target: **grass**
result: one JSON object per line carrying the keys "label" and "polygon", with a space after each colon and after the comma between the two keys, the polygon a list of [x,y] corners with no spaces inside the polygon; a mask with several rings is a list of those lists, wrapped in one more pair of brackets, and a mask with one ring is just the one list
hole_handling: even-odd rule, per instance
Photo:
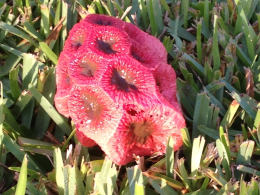
{"label": "grass", "polygon": [[[227,1],[147,0],[97,0],[91,1],[75,0],[69,1],[55,0],[51,1],[45,0],[32,1],[28,0],[16,0],[12,1],[0,0],[0,130],[0,193],[5,195],[12,194],[134,194],[250,194],[254,195],[260,193],[259,179],[260,175],[260,56],[260,3],[256,0]],[[98,148],[83,148],[77,141],[72,126],[69,121],[58,113],[53,105],[53,99],[55,92],[55,66],[69,31],[76,22],[84,17],[89,13],[99,13],[114,16],[135,24],[145,31],[157,37],[162,41],[168,52],[168,62],[175,68],[177,75],[178,96],[182,106],[188,127],[182,131],[184,145],[180,151],[172,152],[173,140],[169,139],[166,155],[149,157],[122,167],[117,166],[103,156]]]}

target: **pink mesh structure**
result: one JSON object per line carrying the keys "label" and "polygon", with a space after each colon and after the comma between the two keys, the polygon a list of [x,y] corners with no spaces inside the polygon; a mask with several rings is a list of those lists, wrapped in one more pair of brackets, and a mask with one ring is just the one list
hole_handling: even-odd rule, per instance
{"label": "pink mesh structure", "polygon": [[57,110],[63,115],[71,118],[75,124],[77,137],[83,146],[90,147],[98,144],[108,157],[118,165],[124,165],[134,160],[134,156],[148,156],[155,153],[164,155],[167,145],[168,136],[172,136],[174,140],[174,150],[178,150],[182,146],[181,128],[185,128],[185,121],[183,117],[181,108],[176,97],[176,75],[174,70],[167,62],[167,53],[164,47],[158,39],[144,32],[132,24],[124,22],[116,18],[103,15],[92,14],[88,16],[73,27],[70,32],[58,61],[56,72],[57,91],[54,99]]}

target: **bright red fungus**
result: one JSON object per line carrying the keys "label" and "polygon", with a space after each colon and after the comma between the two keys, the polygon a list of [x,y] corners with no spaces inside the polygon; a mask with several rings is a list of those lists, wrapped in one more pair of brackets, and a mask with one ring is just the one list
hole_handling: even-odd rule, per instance
{"label": "bright red fungus", "polygon": [[[172,107],[165,106],[162,104],[157,104],[144,107],[137,106],[131,109],[135,110],[135,114],[132,114],[133,112],[126,111],[121,119],[116,131],[109,141],[106,145],[104,150],[106,150],[112,160],[118,164],[122,165],[127,163],[133,160],[134,155],[144,156],[145,155],[150,155],[156,152],[160,154],[164,154],[166,147],[167,137],[173,135],[175,142],[175,149],[179,148],[181,144],[181,133],[179,129],[185,126],[185,122],[181,114]],[[113,153],[117,153],[119,157],[114,158]]]}
{"label": "bright red fungus", "polygon": [[56,70],[56,83],[57,89],[56,94],[54,99],[57,110],[62,114],[67,117],[69,117],[68,105],[67,102],[69,97],[69,93],[71,88],[71,80],[68,74],[68,70],[69,62],[71,61],[70,57],[66,52],[62,52],[60,55],[60,56]]}
{"label": "bright red fungus", "polygon": [[75,57],[75,58],[70,64],[68,70],[69,76],[74,83],[79,84],[87,85],[89,84],[93,84],[99,81],[105,70],[106,70],[107,62],[104,60],[98,55],[90,51],[86,51],[86,49],[82,48],[81,48],[76,52]]}
{"label": "bright red fungus", "polygon": [[132,41],[135,42],[139,43],[145,51],[150,51],[146,53],[148,54],[147,55],[153,56],[154,59],[157,59],[161,61],[161,63],[167,63],[167,53],[165,48],[161,42],[156,38],[144,32],[134,25],[130,23],[125,23],[124,28],[125,31],[129,36]]}
{"label": "bright red fungus", "polygon": [[174,150],[179,149],[182,144],[181,131],[185,124],[181,109],[176,97],[176,77],[174,69],[167,62],[167,53],[164,47],[158,39],[144,32],[132,24],[124,22],[116,18],[103,15],[92,14],[88,16],[73,27],[70,32],[58,61],[56,72],[57,91],[54,99],[57,110],[66,117],[70,117],[76,126],[76,135],[83,146],[90,147],[98,144],[109,158],[119,165],[123,165],[133,161],[135,156],[145,156],[155,154],[164,154],[166,149],[168,136],[172,136],[175,141]]}
{"label": "bright red fungus", "polygon": [[154,78],[150,71],[145,67],[131,58],[127,57],[118,58],[111,62],[105,73],[104,73],[100,84],[105,92],[106,91],[115,102],[122,104],[126,102],[137,102],[141,104],[149,104],[157,100],[157,98],[154,94],[156,93],[156,87]]}
{"label": "bright red fungus", "polygon": [[76,125],[77,129],[82,132],[97,143],[100,144],[105,143],[115,130],[122,116],[122,112],[120,106],[113,101],[98,85],[74,85],[71,91],[69,101],[69,108],[70,116]]}
{"label": "bright red fungus", "polygon": [[79,141],[83,146],[88,147],[92,147],[96,145],[96,142],[93,140],[89,138],[81,131],[77,129],[76,132],[77,137]]}
{"label": "bright red fungus", "polygon": [[131,43],[127,34],[123,31],[115,27],[111,26],[97,26],[96,28],[92,27],[90,35],[86,38],[85,47],[104,58],[110,60],[114,58],[115,57],[116,58],[121,55],[125,55],[130,53],[130,51]]}
{"label": "bright red fungus", "polygon": [[123,21],[119,20],[119,19],[104,15],[99,14],[92,14],[90,15],[84,19],[84,23],[86,23],[86,25],[91,26],[94,28],[98,26],[111,26],[119,28],[124,28],[122,27],[126,24]]}

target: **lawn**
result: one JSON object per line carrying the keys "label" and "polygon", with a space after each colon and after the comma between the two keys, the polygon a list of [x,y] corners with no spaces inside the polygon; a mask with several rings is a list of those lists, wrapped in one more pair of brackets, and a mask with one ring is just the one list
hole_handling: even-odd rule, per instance
{"label": "lawn", "polygon": [[[0,0],[0,194],[6,195],[13,194],[136,194],[246,194],[253,195],[260,194],[260,21],[260,1],[256,0],[199,1],[177,0],[41,0],[34,1],[26,0]],[[160,39],[168,53],[168,63],[176,70],[178,98],[188,127],[181,129],[183,145],[179,151],[173,151],[173,139],[169,138],[165,155],[138,157],[136,161],[119,167],[106,157],[99,147],[87,148],[82,146],[75,135],[75,126],[72,120],[64,117],[55,109],[54,100],[56,89],[55,75],[58,59],[70,30],[78,21],[93,13],[109,15],[134,24],[144,31]]]}

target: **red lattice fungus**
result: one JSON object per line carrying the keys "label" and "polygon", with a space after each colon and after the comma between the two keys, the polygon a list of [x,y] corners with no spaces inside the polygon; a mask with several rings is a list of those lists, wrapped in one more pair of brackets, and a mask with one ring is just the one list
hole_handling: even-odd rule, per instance
{"label": "red lattice fungus", "polygon": [[106,59],[110,60],[114,58],[115,57],[116,58],[121,55],[125,55],[130,53],[131,42],[130,41],[128,35],[123,31],[115,27],[111,26],[99,26],[95,28],[92,27],[92,31],[86,41],[85,46],[87,48],[98,55],[99,55]]}
{"label": "red lattice fungus", "polygon": [[108,67],[101,80],[101,85],[104,90],[109,94],[112,99],[121,104],[129,102],[137,102],[144,105],[156,101],[157,96],[154,96],[156,92],[156,88],[155,81],[152,74],[148,70],[148,69],[129,57],[122,58],[118,58],[111,62],[109,67]]}
{"label": "red lattice fungus", "polygon": [[132,41],[132,42],[139,43],[141,46],[145,51],[150,51],[145,55],[152,56],[153,60],[158,60],[162,63],[167,63],[167,53],[165,48],[161,42],[156,38],[144,32],[134,25],[130,23],[126,23],[124,26],[124,29],[129,36]]}
{"label": "red lattice fungus", "polygon": [[72,84],[71,85],[71,80],[68,74],[68,68],[70,60],[70,56],[64,52],[63,51],[60,55],[60,56],[56,70],[56,83],[57,89],[56,94],[54,99],[57,110],[63,115],[67,117],[69,117],[68,105],[68,101],[70,89]]}
{"label": "red lattice fungus", "polygon": [[171,66],[167,64],[159,64],[155,69],[153,72],[155,80],[156,80],[156,84],[158,87],[160,92],[169,102],[170,103],[175,104],[173,103],[177,102],[176,93],[176,76],[175,72]]}
{"label": "red lattice fungus", "polygon": [[54,99],[57,110],[63,115],[72,119],[76,127],[76,135],[83,146],[90,147],[98,144],[110,159],[119,165],[123,165],[134,160],[134,156],[145,156],[155,154],[165,154],[168,136],[172,136],[175,141],[174,150],[179,149],[182,144],[181,131],[185,124],[181,109],[176,97],[176,77],[174,69],[167,62],[167,52],[159,40],[142,31],[134,25],[109,16],[93,14],[88,16],[72,28],[65,43],[63,51],[60,56],[56,70],[57,91]]}
{"label": "red lattice fungus", "polygon": [[106,142],[113,132],[117,126],[121,117],[122,117],[122,112],[119,105],[115,104],[113,100],[97,85],[88,85],[84,86],[76,85],[72,88],[70,95],[69,102],[69,106],[70,116],[74,122],[77,126],[77,128],[90,138],[97,142],[98,144],[102,144]]}
{"label": "red lattice fungus", "polygon": [[100,56],[90,51],[86,51],[84,48],[80,48],[75,55],[75,60],[71,62],[69,67],[68,70],[69,75],[72,81],[76,84],[81,84],[86,85],[95,83],[100,80],[102,75],[106,68],[107,64],[106,65],[107,62],[103,60]]}
{"label": "red lattice fungus", "polygon": [[[167,137],[172,135],[175,141],[175,150],[179,148],[182,143],[181,138],[181,134],[179,128],[185,127],[185,122],[181,114],[172,107],[168,107],[161,104],[153,105],[141,108],[127,108],[125,113],[122,118],[115,133],[106,146],[107,153],[111,152],[110,156],[113,161],[120,165],[122,165],[132,161],[135,155],[143,156],[146,155],[150,155],[156,152],[159,154],[164,154],[166,147]],[[113,156],[113,153],[117,153],[116,157]]]}
{"label": "red lattice fungus", "polygon": [[93,140],[89,138],[81,131],[80,132],[77,128],[76,133],[77,137],[79,141],[83,146],[88,147],[92,147],[96,145],[96,142]]}

